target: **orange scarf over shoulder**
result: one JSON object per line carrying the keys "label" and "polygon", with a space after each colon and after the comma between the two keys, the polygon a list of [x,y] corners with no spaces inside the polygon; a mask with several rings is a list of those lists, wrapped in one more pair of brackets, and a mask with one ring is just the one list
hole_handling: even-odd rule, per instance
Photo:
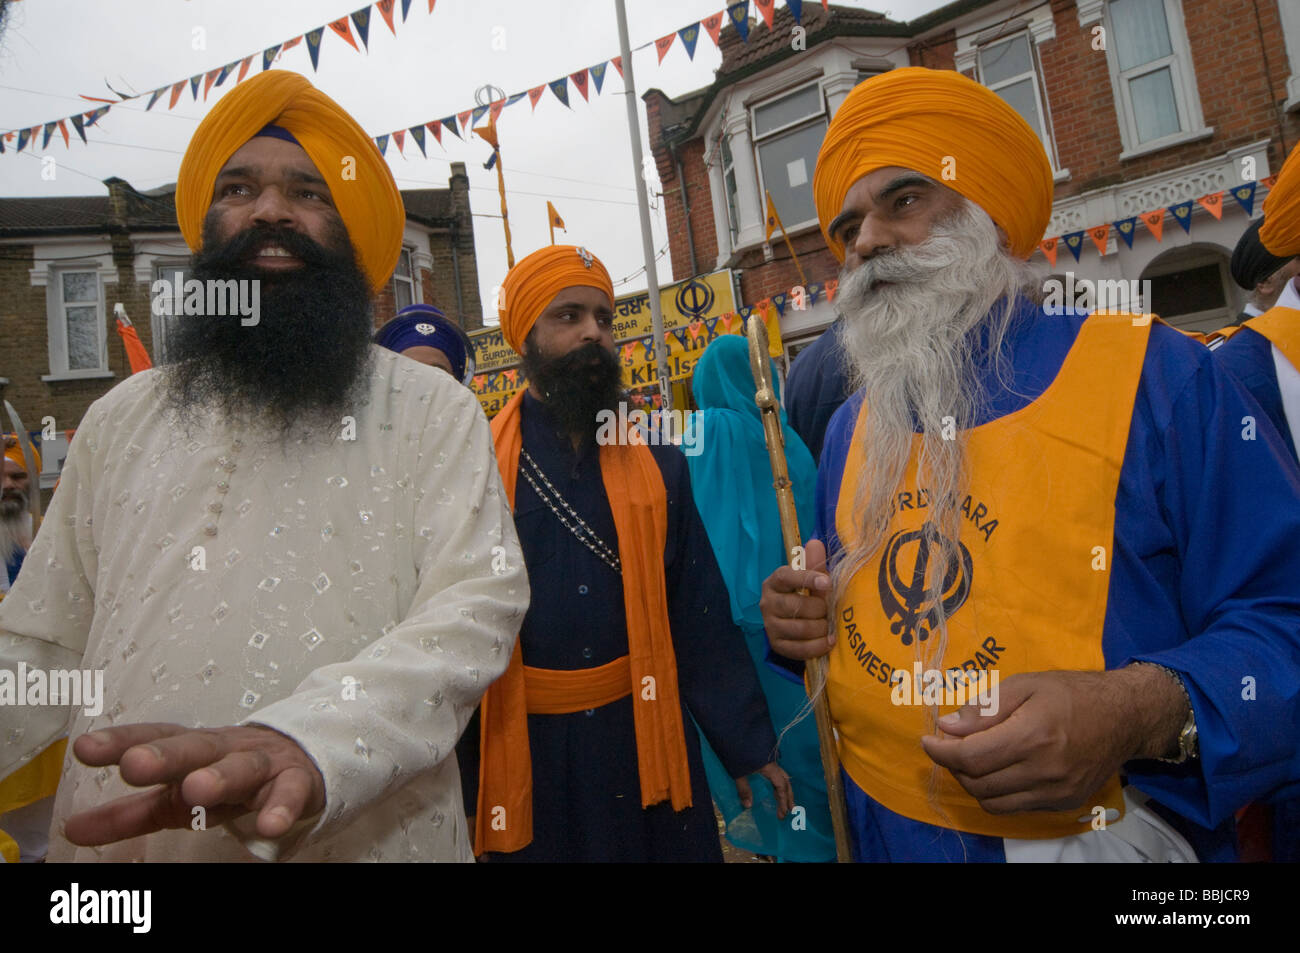
{"label": "orange scarf over shoulder", "polygon": [[[668,613],[663,558],[667,534],[667,500],[662,475],[648,447],[628,441],[625,445],[606,445],[598,448],[602,478],[616,528],[623,584],[636,744],[643,808],[669,799],[677,812],[691,806],[691,786]],[[530,689],[536,700],[538,689],[583,678],[576,673],[565,673],[566,679],[549,678],[547,686],[531,686],[518,644],[505,673],[489,688],[480,705],[480,766],[474,853],[518,851],[532,841],[532,776],[527,724]],[[518,392],[491,423],[499,466],[508,500],[513,509],[522,438],[521,409],[525,391]],[[544,707],[564,711],[564,705]],[[570,710],[593,707],[585,703]]]}

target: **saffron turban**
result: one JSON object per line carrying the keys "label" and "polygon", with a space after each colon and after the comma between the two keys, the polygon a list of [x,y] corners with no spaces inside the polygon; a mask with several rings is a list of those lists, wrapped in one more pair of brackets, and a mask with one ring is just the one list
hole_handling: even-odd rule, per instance
{"label": "saffron turban", "polygon": [[829,248],[842,262],[844,246],[828,234],[828,225],[840,213],[846,194],[860,178],[879,168],[896,166],[919,172],[963,195],[984,209],[1007,236],[1012,253],[1027,259],[1041,240],[1050,218],[1054,185],[1050,162],[1036,133],[1013,108],[992,91],[954,71],[907,66],[881,74],[856,85],[832,118],[819,153],[812,186],[820,225]]}
{"label": "saffron turban", "polygon": [[1300,255],[1300,159],[1296,156],[1300,152],[1298,148],[1293,150],[1285,161],[1274,185],[1265,199],[1263,206],[1264,222],[1259,231],[1259,239],[1266,250],[1272,255],[1287,259]]}
{"label": "saffron turban", "polygon": [[178,224],[191,251],[201,247],[203,222],[212,201],[215,179],[233,154],[269,124],[286,130],[304,150],[326,182],[356,252],[358,263],[376,291],[390,279],[400,252],[405,219],[404,204],[389,169],[371,138],[341,107],[298,74],[278,69],[258,74],[222,97],[199,125],[180,165],[175,196]]}
{"label": "saffron turban", "polygon": [[[4,458],[13,461],[25,469],[26,465],[21,446],[14,434],[4,434]],[[37,470],[41,470],[43,466],[40,451],[33,445],[32,450]]]}
{"label": "saffron turban", "polygon": [[542,312],[561,291],[570,287],[585,286],[600,289],[607,294],[612,305],[614,298],[613,282],[601,261],[585,249],[570,245],[550,245],[532,253],[517,263],[508,273],[501,289],[500,322],[503,337],[512,349],[521,354],[524,340]]}

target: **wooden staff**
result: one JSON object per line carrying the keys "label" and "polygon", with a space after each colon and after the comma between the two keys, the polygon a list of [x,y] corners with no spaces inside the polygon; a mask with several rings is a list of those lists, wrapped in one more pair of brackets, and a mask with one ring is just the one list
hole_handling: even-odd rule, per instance
{"label": "wooden staff", "polygon": [[[755,400],[760,410],[777,498],[784,545],[789,563],[797,568],[796,560],[803,549],[792,486],[789,477],[779,413],[779,406],[771,380],[768,331],[763,320],[750,319],[747,328],[750,365],[756,388]],[[838,863],[852,862],[847,815],[832,722],[826,695],[822,690],[813,702],[822,763],[828,796]],[[820,657],[807,660],[806,667],[810,684],[825,685],[828,659]],[[799,595],[807,595],[807,589],[800,589]]]}

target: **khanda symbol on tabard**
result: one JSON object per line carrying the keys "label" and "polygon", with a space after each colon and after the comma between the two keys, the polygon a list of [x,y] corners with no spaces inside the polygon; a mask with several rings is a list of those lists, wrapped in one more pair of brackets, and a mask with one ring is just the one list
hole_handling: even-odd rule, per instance
{"label": "khanda symbol on tabard", "polygon": [[[880,565],[878,582],[883,611],[890,620],[890,632],[901,637],[902,645],[912,645],[914,636],[925,642],[942,618],[948,618],[962,606],[969,596],[973,573],[972,559],[968,549],[958,540],[958,555],[945,567],[930,567],[932,555],[939,552],[942,538],[933,524],[927,523],[919,530],[905,530],[894,534],[885,545]],[[905,548],[915,545],[915,553],[908,579],[905,583],[898,564]],[[942,570],[943,576],[936,602],[927,591],[927,577]]]}

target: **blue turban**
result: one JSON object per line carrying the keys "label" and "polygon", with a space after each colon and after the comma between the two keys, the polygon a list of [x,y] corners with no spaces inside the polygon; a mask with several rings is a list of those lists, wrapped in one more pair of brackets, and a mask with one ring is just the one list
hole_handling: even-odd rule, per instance
{"label": "blue turban", "polygon": [[399,354],[412,347],[423,346],[433,347],[445,354],[452,365],[453,375],[467,386],[475,371],[471,343],[463,330],[435,307],[425,304],[415,304],[404,308],[377,332],[374,339],[375,343]]}

